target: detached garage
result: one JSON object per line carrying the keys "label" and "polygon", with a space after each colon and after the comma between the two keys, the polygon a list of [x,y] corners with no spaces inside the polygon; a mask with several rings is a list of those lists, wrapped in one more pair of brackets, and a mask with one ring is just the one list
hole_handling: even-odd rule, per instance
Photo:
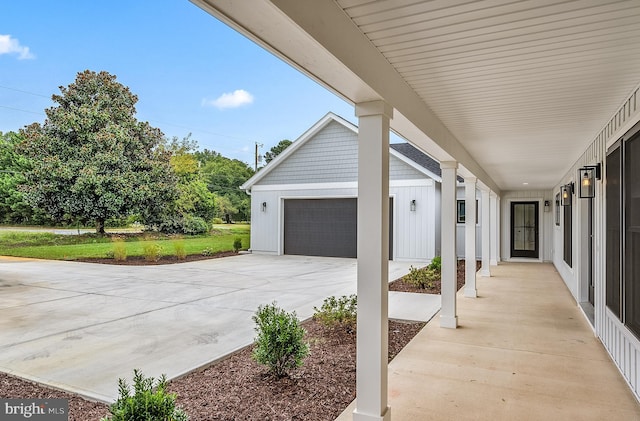
{"label": "detached garage", "polygon": [[[249,179],[242,187],[251,196],[252,208],[251,235],[252,253],[286,254],[355,258],[357,253],[357,127],[330,112],[293,143],[275,159]],[[428,260],[440,253],[435,219],[439,208],[439,164],[407,144],[391,145],[390,154],[390,260]]]}

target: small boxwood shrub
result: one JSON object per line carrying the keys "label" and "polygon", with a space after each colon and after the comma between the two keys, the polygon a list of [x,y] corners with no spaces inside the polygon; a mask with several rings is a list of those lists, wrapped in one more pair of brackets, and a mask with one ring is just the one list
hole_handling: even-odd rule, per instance
{"label": "small boxwood shrub", "polygon": [[423,289],[429,288],[433,288],[435,281],[439,280],[441,275],[439,271],[432,269],[428,267],[420,268],[416,268],[410,265],[410,270],[409,274],[405,275],[403,278],[404,281],[410,284]]}
{"label": "small boxwood shrub", "polygon": [[357,296],[353,294],[349,296],[342,296],[338,298],[332,296],[325,299],[320,309],[314,306],[314,318],[326,327],[333,328],[340,327],[344,328],[348,331],[354,331],[357,323]]}
{"label": "small boxwood shrub", "polygon": [[119,396],[115,403],[110,406],[109,411],[111,415],[101,419],[104,421],[155,421],[159,420],[174,421],[187,421],[188,417],[182,409],[176,406],[176,394],[171,394],[166,392],[166,378],[164,374],[154,383],[154,377],[145,378],[141,372],[135,369],[133,379],[133,395],[130,387],[124,379],[119,379],[118,384]]}
{"label": "small boxwood shrub", "polygon": [[234,252],[238,253],[237,252],[242,249],[242,240],[240,237],[236,237],[234,240],[233,246]]}
{"label": "small boxwood shrub", "polygon": [[204,256],[211,256],[213,255],[213,251],[210,247],[206,247],[208,248],[203,249],[201,253],[203,257]]}
{"label": "small boxwood shrub", "polygon": [[428,266],[429,269],[436,270],[437,272],[441,272],[441,256],[435,256],[432,260]]}
{"label": "small boxwood shrub", "polygon": [[295,312],[289,313],[278,307],[275,302],[269,305],[260,306],[252,319],[256,324],[257,335],[252,356],[259,363],[267,366],[272,374],[278,378],[285,377],[290,370],[301,366],[309,351],[309,346],[303,339],[306,332],[300,325]]}

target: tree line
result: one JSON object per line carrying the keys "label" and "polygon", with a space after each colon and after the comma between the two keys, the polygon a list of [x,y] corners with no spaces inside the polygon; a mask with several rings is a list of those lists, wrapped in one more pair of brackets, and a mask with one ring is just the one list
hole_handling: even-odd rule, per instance
{"label": "tree line", "polygon": [[[98,233],[103,233],[106,225],[126,225],[135,221],[161,232],[194,234],[207,231],[213,219],[250,220],[250,199],[239,187],[254,174],[254,168],[241,161],[225,157],[216,151],[200,150],[190,135],[182,139],[165,137],[160,130],[135,119],[137,96],[107,72],[86,71],[78,73],[74,82],[66,87],[60,87],[61,94],[51,96],[55,105],[45,110],[46,118],[43,124],[33,123],[16,132],[0,133],[0,223],[43,225],[47,224],[94,224]],[[276,157],[290,142],[286,139],[267,152],[267,161]]]}

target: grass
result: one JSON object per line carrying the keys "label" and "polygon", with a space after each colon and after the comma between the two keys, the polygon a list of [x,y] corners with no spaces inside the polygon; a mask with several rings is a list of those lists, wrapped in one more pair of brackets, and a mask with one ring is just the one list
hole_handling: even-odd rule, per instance
{"label": "grass", "polygon": [[[62,235],[45,232],[32,232],[6,231],[2,230],[0,234],[0,255],[37,258],[56,260],[74,260],[84,258],[103,258],[114,251],[114,243],[109,236],[99,236],[95,234],[67,235]],[[227,251],[233,250],[234,240],[240,236],[244,248],[248,247],[250,239],[250,225],[216,225],[209,235],[189,237],[181,237],[179,241],[183,242],[185,255],[201,254],[204,249],[209,248],[212,252]],[[145,245],[156,243],[162,246],[163,254],[174,254],[174,243],[178,240],[174,237],[158,234],[145,233],[137,235],[128,234],[124,240],[126,256],[144,256]]]}

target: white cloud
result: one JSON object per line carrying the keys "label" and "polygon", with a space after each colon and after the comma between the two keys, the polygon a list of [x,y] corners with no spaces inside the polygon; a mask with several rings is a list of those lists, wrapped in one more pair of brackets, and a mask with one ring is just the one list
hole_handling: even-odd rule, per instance
{"label": "white cloud", "polygon": [[34,59],[35,55],[30,52],[28,47],[20,45],[18,39],[13,38],[9,35],[0,35],[0,55],[5,54],[17,54],[19,60],[28,59]]}
{"label": "white cloud", "polygon": [[208,99],[202,99],[202,106],[213,106],[220,109],[235,108],[250,104],[254,102],[254,97],[248,92],[244,90],[240,89],[235,91],[231,93],[225,93],[216,99],[212,100]]}

